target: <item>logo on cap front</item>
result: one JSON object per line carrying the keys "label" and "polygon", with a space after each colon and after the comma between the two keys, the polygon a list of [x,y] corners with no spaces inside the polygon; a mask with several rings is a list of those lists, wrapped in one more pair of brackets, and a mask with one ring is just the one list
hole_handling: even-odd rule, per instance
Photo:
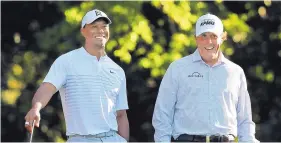
{"label": "logo on cap front", "polygon": [[96,16],[100,16],[98,15],[102,16],[101,12],[97,10],[95,10],[95,12]]}
{"label": "logo on cap front", "polygon": [[200,25],[200,26],[209,25],[215,25],[215,23],[213,19],[207,19],[203,20],[203,21]]}

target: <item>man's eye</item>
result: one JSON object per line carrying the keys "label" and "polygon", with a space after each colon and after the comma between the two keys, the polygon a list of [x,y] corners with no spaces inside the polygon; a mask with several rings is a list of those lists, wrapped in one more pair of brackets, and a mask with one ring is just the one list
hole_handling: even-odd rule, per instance
{"label": "man's eye", "polygon": [[217,38],[217,36],[215,35],[211,35],[211,38]]}
{"label": "man's eye", "polygon": [[206,37],[207,35],[206,34],[202,34],[202,37]]}

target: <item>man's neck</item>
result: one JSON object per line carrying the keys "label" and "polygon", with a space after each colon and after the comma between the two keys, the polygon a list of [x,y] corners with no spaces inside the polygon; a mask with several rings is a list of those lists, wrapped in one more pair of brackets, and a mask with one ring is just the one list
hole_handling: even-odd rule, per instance
{"label": "man's neck", "polygon": [[213,59],[208,59],[210,60],[203,59],[203,56],[202,58],[204,62],[210,66],[212,66],[219,62],[220,57],[220,55],[221,57],[220,52],[217,57]]}
{"label": "man's neck", "polygon": [[218,57],[217,59],[213,59],[209,61],[207,61],[203,59],[205,63],[209,65],[209,66],[213,66],[214,65],[218,62]]}
{"label": "man's neck", "polygon": [[90,55],[98,57],[97,58],[97,60],[101,59],[99,58],[105,55],[105,52],[103,48],[94,47],[90,47],[86,45],[84,47],[85,49]]}

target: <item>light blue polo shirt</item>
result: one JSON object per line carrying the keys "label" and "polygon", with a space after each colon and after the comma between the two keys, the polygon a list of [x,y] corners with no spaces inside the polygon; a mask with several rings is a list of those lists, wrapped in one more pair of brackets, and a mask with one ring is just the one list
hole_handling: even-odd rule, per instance
{"label": "light blue polo shirt", "polygon": [[128,109],[126,86],[126,79],[124,70],[107,56],[102,56],[98,62],[97,57],[90,55],[82,46],[81,48],[74,50],[62,55],[55,60],[43,82],[47,82],[53,84],[60,92],[66,125],[66,135],[72,135],[76,134],[81,135],[92,135],[113,130],[118,130],[118,127],[116,118],[117,114],[115,111],[120,110]]}
{"label": "light blue polo shirt", "polygon": [[227,135],[232,134],[239,137],[239,142],[258,142],[255,138],[255,124],[252,120],[251,102],[247,87],[246,77],[242,68],[238,65],[225,58],[221,52],[218,62],[214,66],[210,66],[203,61],[197,49],[193,54],[190,55],[173,62],[169,67],[166,72],[161,83],[154,111],[152,123],[155,129],[154,139],[157,143],[161,141],[170,142],[172,136],[175,138],[182,134],[201,135]]}

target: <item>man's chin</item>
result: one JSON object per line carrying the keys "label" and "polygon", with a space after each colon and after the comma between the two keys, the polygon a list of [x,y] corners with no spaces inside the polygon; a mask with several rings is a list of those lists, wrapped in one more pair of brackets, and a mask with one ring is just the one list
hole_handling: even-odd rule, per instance
{"label": "man's chin", "polygon": [[98,43],[94,44],[94,48],[95,47],[99,49],[105,48],[105,44],[107,43]]}
{"label": "man's chin", "polygon": [[105,45],[100,45],[96,47],[101,50],[101,49],[105,49]]}

